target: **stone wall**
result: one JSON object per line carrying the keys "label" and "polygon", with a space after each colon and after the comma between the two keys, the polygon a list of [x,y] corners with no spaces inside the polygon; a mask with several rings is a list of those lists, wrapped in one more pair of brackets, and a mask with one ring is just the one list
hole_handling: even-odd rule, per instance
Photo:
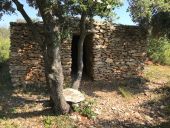
{"label": "stone wall", "polygon": [[93,44],[94,68],[94,77],[93,75],[94,80],[107,80],[136,77],[140,75],[141,75],[143,67],[144,67],[144,63],[146,56],[146,33],[136,26],[113,25],[107,24],[101,24],[97,23],[94,27],[96,32],[93,39]]}
{"label": "stone wall", "polygon": [[[86,70],[87,74],[94,80],[108,80],[124,78],[135,77],[141,75],[144,64],[144,61],[146,57],[146,41],[145,32],[140,29],[139,27],[135,26],[114,25],[101,23],[94,23],[92,27],[88,30],[89,32],[86,38],[84,46],[84,52],[87,59],[86,62]],[[14,86],[26,84],[39,84],[37,85],[45,84],[44,65],[42,53],[42,50],[39,44],[32,40],[32,36],[31,31],[28,26],[24,23],[11,23],[11,43],[10,70],[12,81]],[[70,79],[72,59],[71,54],[71,44],[75,42],[68,40],[63,42],[61,47],[62,55],[61,53],[62,59],[63,71],[66,78]],[[41,24],[37,24],[39,31],[43,38],[42,28]],[[73,34],[78,32],[77,26],[72,26]]]}
{"label": "stone wall", "polygon": [[[42,49],[38,43],[34,41],[32,36],[32,32],[28,26],[24,23],[11,23],[10,26],[11,34],[10,38],[11,42],[9,66],[10,69],[11,79],[13,86],[26,85],[36,84],[37,85],[44,85],[46,84],[44,64]],[[61,53],[61,57],[63,68],[63,72],[67,79],[70,79],[71,65],[71,45],[70,41],[67,40],[62,43]],[[45,38],[44,37],[41,24],[37,24],[38,31],[41,35],[41,39]]]}

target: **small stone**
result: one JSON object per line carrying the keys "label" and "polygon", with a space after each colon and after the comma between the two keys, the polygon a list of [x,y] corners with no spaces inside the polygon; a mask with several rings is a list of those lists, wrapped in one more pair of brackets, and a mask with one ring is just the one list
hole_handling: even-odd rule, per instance
{"label": "small stone", "polygon": [[70,118],[71,119],[74,121],[78,121],[78,119],[77,115],[73,115],[69,116]]}
{"label": "small stone", "polygon": [[146,91],[145,90],[144,95],[149,96],[150,95],[148,91]]}
{"label": "small stone", "polygon": [[65,99],[67,102],[78,103],[85,100],[85,96],[79,91],[71,88],[67,88],[63,90],[63,92]]}
{"label": "small stone", "polygon": [[152,118],[151,117],[146,115],[145,118],[147,121],[152,121],[154,119]]}
{"label": "small stone", "polygon": [[161,105],[160,108],[163,109],[166,107],[163,105]]}
{"label": "small stone", "polygon": [[101,29],[99,31],[102,33],[105,31]]}
{"label": "small stone", "polygon": [[107,58],[105,62],[108,63],[113,63],[113,59]]}
{"label": "small stone", "polygon": [[95,128],[97,127],[92,126],[89,126],[89,128]]}
{"label": "small stone", "polygon": [[95,29],[91,29],[90,31],[94,33],[95,33],[99,32]]}
{"label": "small stone", "polygon": [[96,39],[100,38],[100,36],[96,34],[95,33],[95,38],[98,38]]}
{"label": "small stone", "polygon": [[107,47],[104,45],[96,45],[94,48],[96,49],[105,48]]}
{"label": "small stone", "polygon": [[114,107],[110,108],[113,110],[116,110],[116,108]]}
{"label": "small stone", "polygon": [[95,109],[94,112],[99,115],[101,114],[101,111],[99,109]]}
{"label": "small stone", "polygon": [[131,114],[127,112],[125,114],[126,118],[127,117]]}
{"label": "small stone", "polygon": [[137,112],[134,113],[134,114],[137,119],[142,119],[141,115]]}
{"label": "small stone", "polygon": [[82,117],[81,116],[77,116],[78,120],[78,121],[82,121]]}

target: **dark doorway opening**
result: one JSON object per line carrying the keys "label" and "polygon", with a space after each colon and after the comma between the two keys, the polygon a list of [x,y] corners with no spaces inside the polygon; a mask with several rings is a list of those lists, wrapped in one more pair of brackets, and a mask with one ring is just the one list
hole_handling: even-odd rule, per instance
{"label": "dark doorway opening", "polygon": [[[83,78],[91,78],[91,64],[92,66],[91,61],[92,60],[91,57],[93,56],[89,55],[93,52],[91,52],[92,48],[90,44],[92,43],[92,35],[87,35],[84,42],[83,51],[83,62],[84,66],[83,71]],[[71,49],[72,53],[71,56],[72,54],[72,61],[71,74],[74,79],[78,70],[78,66],[77,62],[78,58],[78,43],[80,36],[78,35],[73,35],[72,41],[72,45]]]}
{"label": "dark doorway opening", "polygon": [[77,62],[78,56],[77,52],[78,54],[78,43],[80,36],[78,35],[74,35],[72,39],[72,45],[71,50],[72,54],[71,52],[72,60],[72,62],[71,73],[73,77],[77,72],[78,68],[77,70],[78,67]]}

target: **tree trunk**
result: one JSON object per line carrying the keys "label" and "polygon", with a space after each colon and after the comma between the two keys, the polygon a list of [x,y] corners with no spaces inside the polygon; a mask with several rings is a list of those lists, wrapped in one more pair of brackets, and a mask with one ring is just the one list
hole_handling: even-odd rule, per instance
{"label": "tree trunk", "polygon": [[81,81],[83,72],[83,65],[84,67],[83,60],[83,46],[86,35],[86,15],[84,12],[81,17],[80,26],[80,38],[78,42],[78,60],[77,58],[78,69],[77,73],[76,78],[73,83],[73,87],[71,87],[78,90],[80,86]]}
{"label": "tree trunk", "polygon": [[53,54],[53,61],[51,65],[50,64],[49,80],[50,87],[51,91],[51,96],[52,100],[54,103],[54,109],[56,113],[58,113],[65,114],[69,112],[69,105],[67,104],[63,95],[63,82],[64,78],[63,73],[61,62],[60,56],[59,47],[55,47],[57,48],[51,48],[53,49],[49,48],[47,49],[48,53]]}
{"label": "tree trunk", "polygon": [[40,13],[42,17],[44,23],[45,39],[46,39],[45,44],[45,54],[44,54],[46,58],[45,59],[46,63],[45,67],[47,79],[48,80],[47,83],[49,87],[50,91],[50,99],[52,102],[54,110],[57,114],[65,114],[69,112],[70,107],[65,100],[64,96],[63,95],[63,85],[64,79],[62,67],[61,62],[60,52],[60,48],[61,40],[58,36],[60,32],[60,25],[59,23],[56,27],[56,22],[54,18],[53,13],[52,11],[47,11],[49,2],[50,1],[40,0],[36,0],[36,2],[39,8]]}
{"label": "tree trunk", "polygon": [[[22,15],[30,27],[31,27],[33,35],[33,38],[44,47],[44,56],[46,77],[47,83],[50,89],[50,92],[51,98],[54,104],[54,106],[53,106],[56,113],[61,114],[65,114],[69,112],[70,107],[65,100],[64,96],[63,95],[63,83],[64,79],[61,62],[60,51],[60,46],[61,40],[58,40],[56,34],[60,32],[55,30],[56,27],[55,22],[53,18],[52,12],[46,12],[46,10],[48,7],[48,1],[44,1],[36,0],[36,2],[38,6],[44,23],[45,35],[45,42],[41,42],[43,41],[37,37],[39,37],[38,30],[35,28],[31,19],[27,14],[24,9],[22,4],[17,0],[12,0],[15,4],[17,7],[17,9]],[[41,44],[44,43],[46,44]]]}
{"label": "tree trunk", "polygon": [[50,97],[52,101],[54,106],[53,105],[54,111],[58,114],[65,114],[69,112],[70,107],[65,100],[64,96],[63,95],[63,85],[64,77],[61,63],[60,50],[60,45],[58,43],[57,38],[55,33],[51,33],[53,34],[48,35],[47,47],[47,56],[46,54],[47,59],[45,59],[49,62],[45,62],[49,64],[45,66],[48,71],[48,83],[50,87]]}

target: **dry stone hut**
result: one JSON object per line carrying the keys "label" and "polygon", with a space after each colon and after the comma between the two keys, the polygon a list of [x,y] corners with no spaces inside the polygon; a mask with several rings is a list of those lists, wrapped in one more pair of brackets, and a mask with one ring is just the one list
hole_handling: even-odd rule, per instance
{"label": "dry stone hut", "polygon": [[[94,22],[92,27],[89,28],[89,32],[85,40],[84,47],[84,58],[83,56],[84,64],[84,69],[83,74],[87,76],[93,80],[103,80],[122,79],[126,78],[135,77],[141,75],[145,60],[146,56],[146,33],[137,26],[133,26],[117,25],[106,23],[100,23]],[[32,40],[32,35],[28,25],[24,23],[16,23],[12,22],[10,27],[11,33],[11,44],[10,65],[10,69],[11,79],[14,86],[29,84],[38,84],[40,85],[45,83],[44,66],[43,58],[42,54],[42,50],[39,44]],[[61,49],[62,53],[62,62],[64,73],[66,79],[70,79],[70,74],[76,72],[77,68],[76,62],[77,58],[77,46],[79,37],[79,33],[76,25],[72,25],[72,39],[66,40],[62,43]],[[41,26],[40,22],[37,26],[43,38],[42,24]]]}

